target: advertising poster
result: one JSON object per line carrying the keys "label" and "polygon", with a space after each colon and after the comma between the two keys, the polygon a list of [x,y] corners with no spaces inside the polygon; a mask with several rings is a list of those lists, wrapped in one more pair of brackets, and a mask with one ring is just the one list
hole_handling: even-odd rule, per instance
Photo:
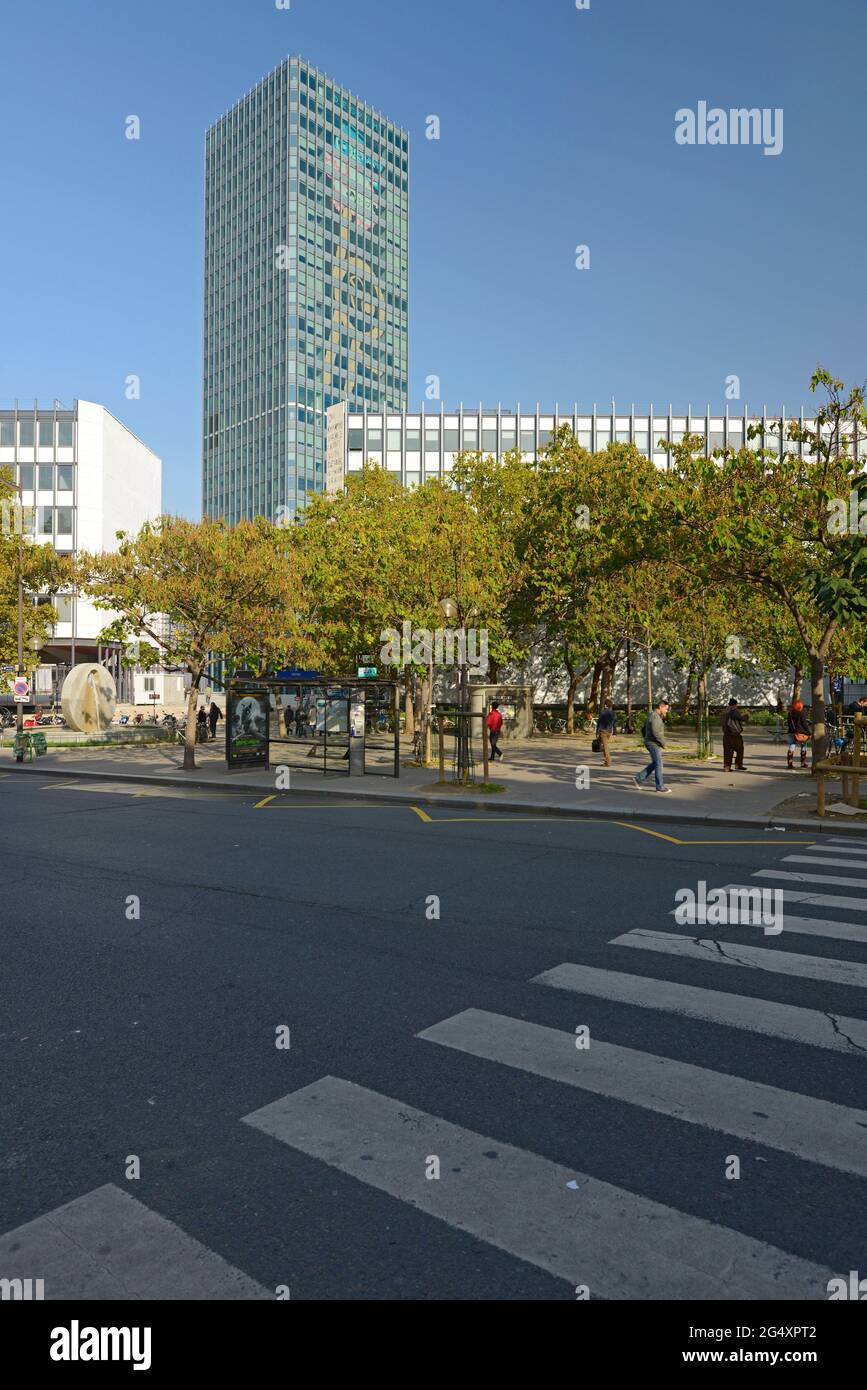
{"label": "advertising poster", "polygon": [[236,687],[230,690],[227,703],[227,761],[229,767],[248,767],[269,768],[269,729],[270,699],[268,691],[252,687]]}

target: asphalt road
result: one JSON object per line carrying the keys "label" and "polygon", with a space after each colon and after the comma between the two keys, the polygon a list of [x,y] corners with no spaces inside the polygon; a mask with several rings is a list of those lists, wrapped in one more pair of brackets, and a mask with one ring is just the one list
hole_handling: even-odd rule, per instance
{"label": "asphalt road", "polygon": [[[867,1108],[867,851],[771,833],[511,818],[286,796],[260,808],[253,796],[65,786],[55,779],[0,778],[3,815],[0,1010],[3,1077],[0,1105],[0,1277],[47,1277],[46,1297],[276,1297],[299,1299],[570,1299],[580,1287],[602,1298],[826,1297],[825,1278],[865,1267],[867,1128]],[[671,914],[677,890],[699,884],[772,886],[838,902],[794,902],[780,937],[747,925],[677,927]],[[809,881],[753,879],[759,872],[809,874]],[[590,1048],[576,1047],[580,1027],[589,1027]]]}

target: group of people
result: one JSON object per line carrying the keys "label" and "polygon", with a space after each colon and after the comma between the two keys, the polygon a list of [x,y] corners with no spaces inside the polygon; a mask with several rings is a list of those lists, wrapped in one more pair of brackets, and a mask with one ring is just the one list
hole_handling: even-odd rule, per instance
{"label": "group of people", "polygon": [[222,712],[213,700],[210,705],[207,710],[204,705],[200,706],[197,715],[197,737],[199,742],[215,741],[217,726],[223,717]]}
{"label": "group of people", "polygon": [[[671,790],[665,785],[663,751],[666,747],[665,724],[670,708],[670,701],[664,697],[659,700],[644,725],[643,739],[650,758],[649,765],[633,778],[637,785],[643,787],[653,776],[657,793],[668,794]],[[723,753],[724,772],[746,772],[744,760],[745,752],[743,732],[746,717],[736,699],[732,698],[722,717]],[[794,700],[788,713],[787,726],[788,733],[787,764],[790,771],[795,769],[795,754],[799,755],[801,769],[808,770],[808,749],[813,735],[813,727],[801,700]],[[612,768],[610,743],[616,732],[617,717],[612,700],[605,699],[596,726],[596,751],[602,752],[605,768]],[[867,696],[861,696],[846,713],[867,715]]]}

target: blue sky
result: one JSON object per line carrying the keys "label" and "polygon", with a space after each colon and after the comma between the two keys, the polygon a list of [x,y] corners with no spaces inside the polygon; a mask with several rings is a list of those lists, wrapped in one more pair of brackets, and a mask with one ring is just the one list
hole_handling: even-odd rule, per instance
{"label": "blue sky", "polygon": [[[0,402],[82,398],[104,402],[164,458],[165,509],[200,515],[200,378],[203,134],[208,125],[291,52],[300,53],[409,129],[412,138],[410,352],[410,403],[420,403],[429,374],[440,376],[444,403],[594,403],[724,406],[726,377],[740,376],[743,403],[792,409],[810,399],[806,384],[817,359],[847,379],[863,379],[867,288],[864,179],[866,6],[851,0],[593,0],[587,12],[566,0],[296,0],[284,11],[268,0],[50,0],[22,6],[7,0],[2,9],[0,289]],[[674,111],[699,103],[784,109],[784,151],[776,158],[755,147],[677,145]],[[126,401],[123,382],[132,372],[141,378],[141,400]],[[123,138],[129,114],[142,118],[141,141]],[[590,270],[575,270],[575,246],[590,246]],[[441,140],[424,138],[430,114],[441,119]]]}

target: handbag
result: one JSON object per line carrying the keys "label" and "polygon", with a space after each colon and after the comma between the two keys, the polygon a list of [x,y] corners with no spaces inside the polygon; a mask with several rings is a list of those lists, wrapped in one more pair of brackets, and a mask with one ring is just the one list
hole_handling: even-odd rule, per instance
{"label": "handbag", "polygon": [[796,732],[795,735],[795,741],[800,744],[808,742],[810,737],[808,734]]}
{"label": "handbag", "polygon": [[602,745],[601,739],[598,736],[593,739],[592,744],[592,753],[598,753],[601,751]]}

